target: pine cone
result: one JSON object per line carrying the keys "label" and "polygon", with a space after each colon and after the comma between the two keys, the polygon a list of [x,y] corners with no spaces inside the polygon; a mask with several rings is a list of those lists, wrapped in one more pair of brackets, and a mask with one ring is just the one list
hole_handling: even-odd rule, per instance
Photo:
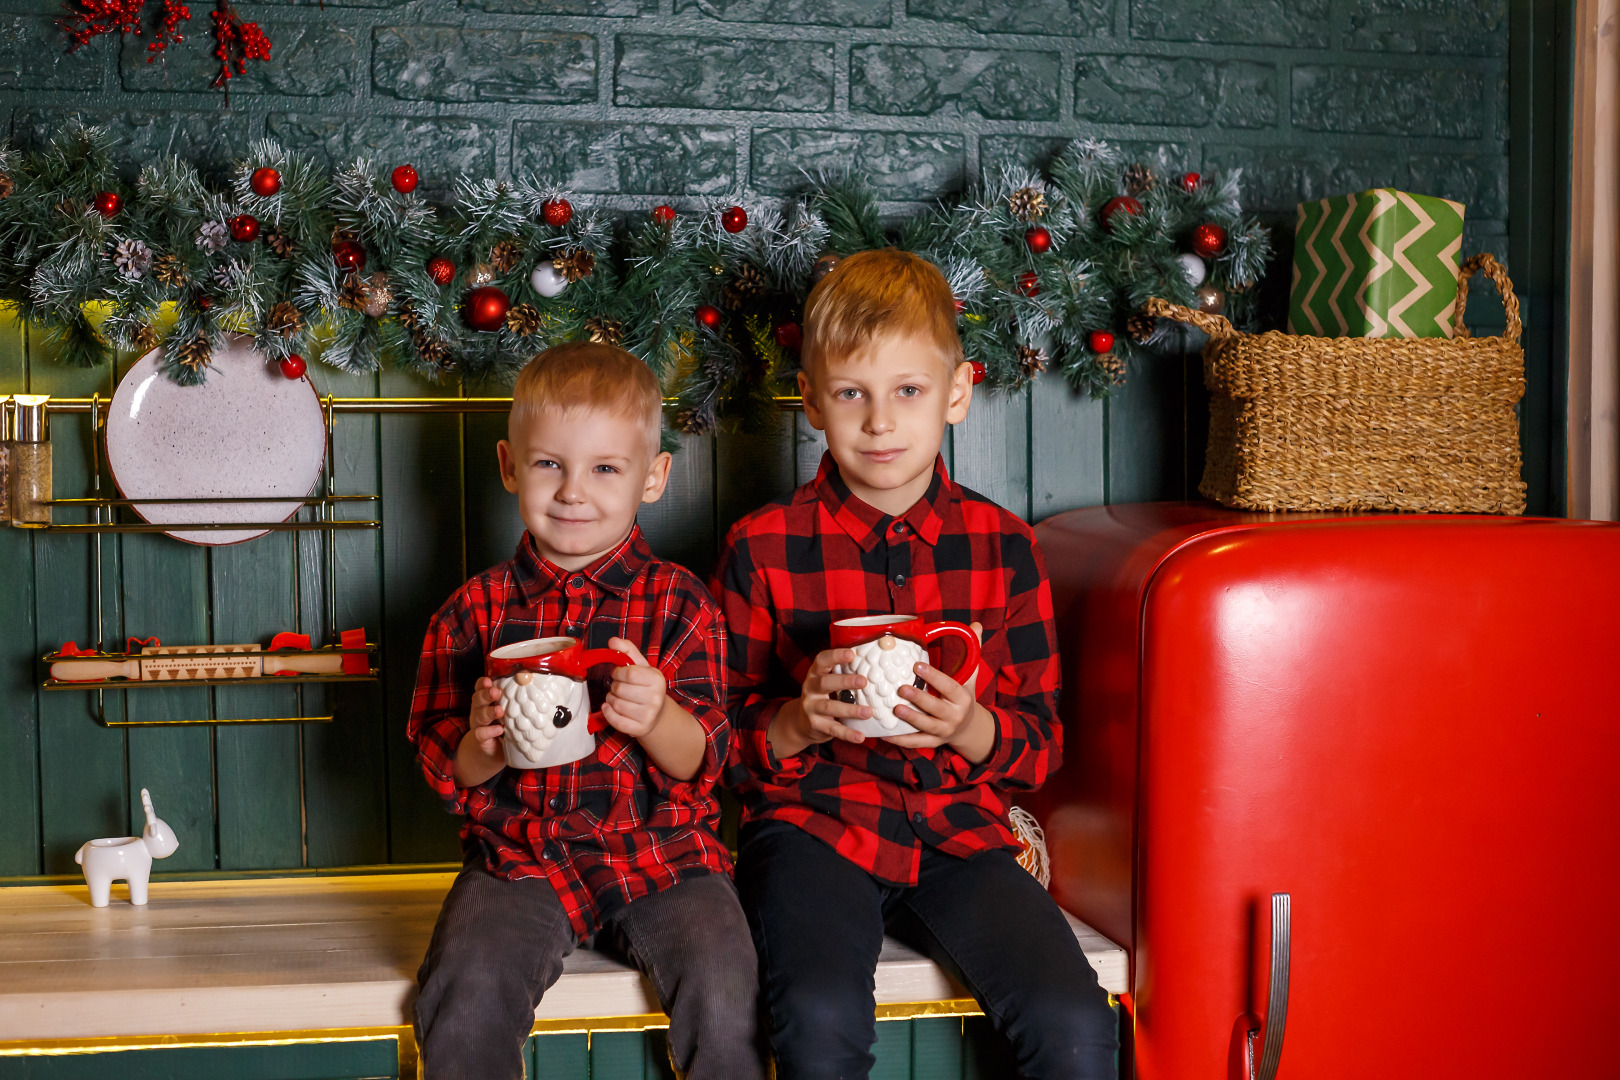
{"label": "pine cone", "polygon": [[58,201],[54,208],[57,212],[66,216],[74,216],[78,209],[77,204],[70,200]]}
{"label": "pine cone", "polygon": [[1112,351],[1095,356],[1095,362],[1100,370],[1109,377],[1114,386],[1123,385],[1126,379],[1126,365],[1124,360],[1118,353]]}
{"label": "pine cone", "polygon": [[513,333],[528,337],[538,332],[543,326],[544,318],[535,306],[526,302],[517,304],[508,310],[505,322],[506,328]]}
{"label": "pine cone", "polygon": [[448,350],[444,343],[437,338],[419,330],[414,330],[411,335],[412,342],[420,356],[429,363],[442,368],[450,366],[448,360]]}
{"label": "pine cone", "polygon": [[401,300],[396,309],[396,316],[401,325],[411,330],[417,329],[421,321],[413,303],[408,297]]}
{"label": "pine cone", "polygon": [[517,263],[522,251],[514,241],[504,240],[494,245],[490,254],[489,261],[499,274],[505,274],[511,271]]}
{"label": "pine cone", "polygon": [[1027,378],[1032,378],[1046,370],[1049,360],[1047,353],[1042,349],[1027,345],[1021,345],[1017,351],[1017,358],[1023,375]]}
{"label": "pine cone", "polygon": [[276,255],[282,258],[290,258],[294,254],[295,245],[290,235],[283,229],[273,227],[263,232],[263,241]]}
{"label": "pine cone", "polygon": [[758,267],[750,263],[744,263],[738,271],[734,279],[722,289],[722,301],[729,310],[737,310],[748,300],[756,299],[766,294],[768,289],[765,277]]}
{"label": "pine cone", "polygon": [[1147,344],[1157,333],[1157,320],[1152,316],[1144,314],[1136,314],[1129,317],[1126,324],[1126,331],[1131,340],[1139,344]]}
{"label": "pine cone", "polygon": [[369,297],[369,290],[365,282],[361,280],[358,274],[351,273],[346,275],[339,291],[339,307],[362,312]]}
{"label": "pine cone", "polygon": [[113,262],[120,275],[132,280],[141,278],[151,267],[153,256],[152,251],[139,239],[127,239],[118,243],[114,251]]}
{"label": "pine cone", "polygon": [[197,336],[181,344],[176,351],[176,359],[186,368],[195,372],[207,366],[211,359],[211,351],[206,334],[198,334]]}
{"label": "pine cone", "polygon": [[570,284],[593,274],[596,260],[592,253],[583,249],[574,249],[552,259],[553,269],[564,277]]}
{"label": "pine cone", "polygon": [[196,246],[209,254],[214,254],[224,248],[229,239],[229,229],[223,221],[209,221],[203,223],[199,228],[195,241]]}
{"label": "pine cone", "polygon": [[7,174],[0,174],[0,199],[9,197],[13,192],[15,188],[14,182]]}
{"label": "pine cone", "polygon": [[153,273],[155,277],[161,284],[174,288],[182,287],[188,282],[188,276],[184,266],[178,256],[171,254],[166,254],[157,258],[153,266]]}
{"label": "pine cone", "polygon": [[265,318],[264,327],[266,331],[279,334],[282,338],[290,338],[300,332],[303,326],[301,314],[292,303],[283,301],[274,304]]}
{"label": "pine cone", "polygon": [[142,324],[131,337],[131,344],[135,352],[143,355],[158,345],[161,339],[155,330],[148,324]]}
{"label": "pine cone", "polygon": [[620,321],[606,317],[594,316],[587,319],[584,325],[591,342],[617,346],[622,338],[623,325]]}
{"label": "pine cone", "polygon": [[703,435],[714,428],[714,417],[705,410],[691,408],[679,411],[675,418],[675,424],[683,433],[691,435]]}
{"label": "pine cone", "polygon": [[1140,164],[1131,164],[1124,170],[1123,181],[1128,194],[1135,196],[1155,186],[1159,179],[1150,167]]}
{"label": "pine cone", "polygon": [[1024,220],[1033,220],[1040,217],[1046,209],[1046,199],[1044,193],[1033,187],[1024,187],[1015,191],[1008,196],[1009,209],[1014,215]]}
{"label": "pine cone", "polygon": [[212,275],[215,285],[221,289],[230,289],[246,277],[248,272],[245,264],[240,260],[233,257],[228,259],[226,263],[216,266]]}
{"label": "pine cone", "polygon": [[352,231],[338,227],[334,227],[331,239],[332,247],[340,243],[357,241],[357,235]]}

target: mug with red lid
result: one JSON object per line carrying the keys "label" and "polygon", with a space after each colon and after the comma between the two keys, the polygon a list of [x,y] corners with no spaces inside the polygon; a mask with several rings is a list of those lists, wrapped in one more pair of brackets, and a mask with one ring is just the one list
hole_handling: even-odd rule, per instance
{"label": "mug with red lid", "polygon": [[945,673],[961,682],[972,675],[980,660],[979,637],[965,624],[948,621],[926,623],[917,615],[891,614],[859,617],[835,621],[830,628],[831,647],[855,649],[855,663],[836,667],[837,672],[859,674],[868,680],[864,689],[846,690],[834,695],[842,700],[871,707],[872,717],[865,719],[850,718],[839,721],[862,734],[881,738],[914,733],[918,729],[895,715],[894,709],[907,701],[897,693],[905,684],[927,689],[926,683],[915,672],[915,663],[927,661],[943,669],[940,663],[930,660],[929,649],[951,636],[961,640],[966,653],[954,669]]}
{"label": "mug with red lid", "polygon": [[590,704],[585,678],[589,669],[599,664],[628,665],[633,662],[625,653],[608,649],[587,649],[577,638],[560,636],[523,641],[498,648],[487,654],[486,671],[500,692],[504,715],[504,748],[508,767],[534,769],[572,763],[589,755],[595,747],[595,734],[590,725]]}

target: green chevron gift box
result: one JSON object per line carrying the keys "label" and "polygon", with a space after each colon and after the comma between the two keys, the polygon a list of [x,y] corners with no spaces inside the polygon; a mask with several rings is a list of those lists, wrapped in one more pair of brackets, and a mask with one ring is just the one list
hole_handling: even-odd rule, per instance
{"label": "green chevron gift box", "polygon": [[1301,335],[1388,338],[1451,337],[1465,208],[1458,202],[1383,188],[1298,204],[1288,330]]}

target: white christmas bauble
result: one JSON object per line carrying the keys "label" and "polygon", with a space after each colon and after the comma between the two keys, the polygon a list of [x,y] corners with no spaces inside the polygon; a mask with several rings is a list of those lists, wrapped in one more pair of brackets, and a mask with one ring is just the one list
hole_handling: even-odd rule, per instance
{"label": "white christmas bauble", "polygon": [[536,293],[543,297],[554,297],[562,293],[568,285],[568,280],[564,275],[558,272],[550,261],[544,261],[536,265],[531,276],[531,286]]}
{"label": "white christmas bauble", "polygon": [[560,675],[520,671],[513,677],[496,680],[502,697],[505,755],[509,766],[519,768],[538,768],[569,763],[587,756],[595,746],[594,734],[589,731],[589,700],[585,683]]}
{"label": "white christmas bauble", "polygon": [[846,725],[866,734],[883,737],[913,733],[917,729],[894,714],[895,707],[906,702],[897,692],[903,686],[916,684],[915,664],[928,660],[926,650],[916,643],[890,635],[885,635],[877,640],[855,647],[856,661],[840,670],[864,676],[868,682],[864,688],[853,691],[856,704],[867,705],[873,710],[870,720],[845,721]]}
{"label": "white christmas bauble", "polygon": [[1178,261],[1182,268],[1190,285],[1196,287],[1202,284],[1206,277],[1206,268],[1203,258],[1196,254],[1190,253],[1184,253],[1178,256]]}

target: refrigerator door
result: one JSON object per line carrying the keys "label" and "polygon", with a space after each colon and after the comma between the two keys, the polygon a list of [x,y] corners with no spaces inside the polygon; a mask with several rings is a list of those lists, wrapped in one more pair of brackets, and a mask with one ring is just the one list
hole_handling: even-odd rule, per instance
{"label": "refrigerator door", "polygon": [[[1289,1000],[1278,1077],[1615,1076],[1613,1039],[1620,943],[1620,526],[1565,521],[1412,516],[1275,520],[1210,511],[1201,526],[1186,506],[1105,511],[1042,531],[1061,619],[1060,644],[1096,653],[1070,670],[1108,678],[1064,685],[1068,761],[1095,756],[1043,802],[1060,898],[1083,919],[1132,946],[1137,1075],[1150,1080],[1244,1075],[1248,1035],[1270,1003],[1275,892],[1289,895]],[[1117,935],[1123,881],[1128,880],[1130,934]],[[1064,581],[1089,543],[1093,565]],[[1135,608],[1135,638],[1118,634]]]}

